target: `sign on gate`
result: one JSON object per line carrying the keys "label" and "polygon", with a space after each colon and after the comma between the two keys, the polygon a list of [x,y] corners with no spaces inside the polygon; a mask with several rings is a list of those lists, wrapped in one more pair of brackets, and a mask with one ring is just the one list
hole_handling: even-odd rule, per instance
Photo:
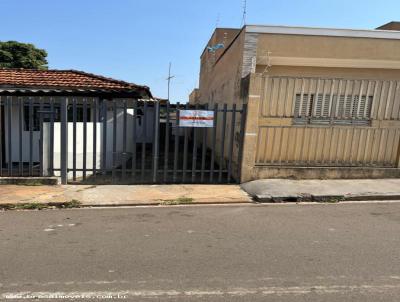
{"label": "sign on gate", "polygon": [[179,126],[182,127],[213,127],[214,123],[214,111],[200,110],[180,110],[179,113]]}

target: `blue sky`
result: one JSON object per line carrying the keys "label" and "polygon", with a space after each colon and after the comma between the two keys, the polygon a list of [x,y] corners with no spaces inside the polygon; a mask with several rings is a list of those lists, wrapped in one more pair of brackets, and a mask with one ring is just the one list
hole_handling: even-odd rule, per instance
{"label": "blue sky", "polygon": [[[166,78],[168,70],[168,63],[172,61],[173,73],[176,77],[171,84],[171,101],[186,101],[191,90],[198,85],[199,57],[219,18],[219,27],[239,27],[241,23],[243,0],[172,0],[168,1],[152,0],[0,0],[0,41],[13,40],[32,43],[47,50],[49,54],[48,59],[50,68],[59,69],[77,69],[150,86],[155,96],[166,97],[167,91]],[[356,28],[374,28],[392,20],[400,19],[400,1],[396,0],[375,1],[369,0],[291,1],[247,0],[247,24],[299,25],[310,26]]]}

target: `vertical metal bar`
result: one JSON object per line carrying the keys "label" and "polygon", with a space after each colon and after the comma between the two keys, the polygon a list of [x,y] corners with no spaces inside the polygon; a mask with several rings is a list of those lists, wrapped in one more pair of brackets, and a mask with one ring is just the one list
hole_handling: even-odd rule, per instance
{"label": "vertical metal bar", "polygon": [[[320,117],[326,118],[330,116],[329,115],[325,115],[324,108],[325,110],[326,96],[326,79],[323,79],[322,89],[322,93],[321,110]],[[328,109],[330,105],[328,102]],[[328,111],[329,113],[329,108]],[[328,83],[329,85],[329,82]]]}
{"label": "vertical metal bar", "polygon": [[179,101],[176,105],[176,113],[175,130],[175,134],[174,151],[174,155],[173,174],[173,182],[175,183],[177,179],[178,159],[179,138],[179,129],[180,131],[179,124],[179,109],[180,105]]}
{"label": "vertical metal bar", "polygon": [[282,78],[278,78],[277,80],[278,80],[277,98],[275,109],[275,113],[274,116],[280,117],[282,115],[279,115],[280,104],[281,102],[280,103],[281,90],[282,82]]}
{"label": "vertical metal bar", "polygon": [[399,162],[397,159],[397,155],[399,150],[399,142],[397,132],[398,134],[398,129],[393,129],[393,137],[394,139],[392,143],[392,147],[391,156],[389,160],[391,165],[391,166],[396,167]]}
{"label": "vertical metal bar", "polygon": [[287,112],[287,102],[289,91],[290,82],[290,78],[288,76],[286,79],[286,84],[284,100],[283,105],[283,115],[281,116],[286,117],[287,117],[286,110]]}
{"label": "vertical metal bar", "polygon": [[[399,105],[399,106],[397,114],[396,113],[395,118],[400,119],[400,104]],[[400,93],[399,93],[397,98],[395,96],[395,101],[398,100],[400,102]],[[399,82],[397,80],[397,86]],[[400,157],[400,154],[399,155]]]}
{"label": "vertical metal bar", "polygon": [[[285,163],[287,163],[289,162],[290,154],[289,152],[291,148],[289,148],[293,145],[295,146],[295,144],[293,144],[292,143],[293,132],[295,132],[297,131],[297,128],[288,128],[288,136],[286,148],[285,153]],[[293,155],[295,152],[296,151],[293,151]],[[297,133],[294,134],[296,135],[297,134]],[[295,140],[296,138],[296,136],[295,136]],[[294,146],[293,150],[295,148]],[[291,131],[292,130],[293,130],[295,131]]]}
{"label": "vertical metal bar", "polygon": [[[24,111],[23,113],[24,107],[24,102],[22,97],[20,97],[19,100],[19,147],[19,176],[23,176],[24,175],[23,170],[23,131],[24,123],[23,125],[24,117]],[[43,155],[42,154],[40,160],[42,163],[43,159]],[[0,170],[1,168],[1,163],[0,165]],[[1,141],[1,137],[0,139]]]}
{"label": "vertical metal bar", "polygon": [[224,157],[225,149],[225,137],[226,127],[227,109],[227,104],[224,104],[223,109],[222,129],[221,138],[221,152],[219,169],[218,180],[220,182],[222,182],[222,173],[224,165],[225,155]]}
{"label": "vertical metal bar", "polygon": [[[318,100],[320,85],[321,79],[318,78],[316,87],[316,91],[314,97],[314,101],[312,105],[315,108],[311,108],[312,112],[311,117],[316,117],[317,115]],[[323,109],[324,108],[321,108],[321,113]],[[310,92],[309,94],[311,94]]]}
{"label": "vertical metal bar", "polygon": [[[379,166],[379,156],[384,153],[383,152],[382,148],[383,146],[383,141],[385,129],[380,129],[380,135],[378,147],[378,151],[377,156],[378,164]],[[383,159],[384,161],[384,156]]]}
{"label": "vertical metal bar", "polygon": [[[183,164],[182,171],[183,169],[182,179],[183,184],[186,180],[187,166],[188,148],[188,135],[189,135],[188,131],[189,131],[188,127],[185,127],[184,130],[184,147],[183,160]],[[185,107],[186,110],[190,109],[189,108],[189,103],[187,103]]]}
{"label": "vertical metal bar", "polygon": [[[351,146],[352,142],[350,140],[350,131],[352,130],[351,128],[347,128],[346,130],[345,143],[344,141],[343,152],[343,163],[347,162],[346,161],[347,150],[349,146],[349,152],[350,153],[351,153]],[[350,147],[349,144],[349,140],[350,142]],[[350,156],[350,154],[349,154],[349,158]]]}
{"label": "vertical metal bar", "polygon": [[[208,128],[203,128],[203,134],[202,145],[201,170],[201,177],[200,182],[203,183],[204,181],[205,166],[207,150],[207,136]],[[205,110],[208,110],[208,104],[205,105]]]}
{"label": "vertical metal bar", "polygon": [[87,100],[85,97],[83,100],[83,176],[83,180],[86,180],[87,168],[87,112],[88,114],[87,107]]}
{"label": "vertical metal bar", "polygon": [[123,135],[122,156],[122,177],[123,181],[126,177],[127,159],[127,102],[124,98],[123,103],[123,130],[122,137]]}
{"label": "vertical metal bar", "polygon": [[217,134],[218,118],[218,103],[214,105],[214,121],[212,137],[211,159],[210,162],[210,183],[214,182],[213,181],[214,174],[215,160],[216,138]]}
{"label": "vertical metal bar", "polygon": [[170,116],[169,111],[170,105],[169,100],[166,105],[166,114],[165,133],[165,140],[164,159],[164,169],[163,180],[165,184],[167,181],[168,171],[169,151],[169,144],[170,136],[169,138],[170,127],[169,122],[170,124]]}
{"label": "vertical metal bar", "polygon": [[29,101],[29,176],[33,176],[33,141],[34,115],[34,111],[33,106],[34,102],[33,98],[30,98]]}
{"label": "vertical metal bar", "polygon": [[289,98],[291,101],[289,103],[290,108],[288,117],[292,117],[296,118],[295,105],[296,101],[297,89],[298,78],[293,78],[293,87],[292,94],[291,98]]}
{"label": "vertical metal bar", "polygon": [[3,108],[4,103],[4,99],[0,94],[0,177],[3,176],[3,146],[5,145],[5,141],[2,140],[5,138],[4,131],[3,133],[4,129],[3,124],[4,120],[3,113],[4,113]]}
{"label": "vertical metal bar", "polygon": [[380,117],[382,106],[382,101],[384,96],[385,90],[385,83],[389,83],[386,81],[382,81],[381,84],[379,98],[379,100],[377,108],[377,118],[378,120],[382,120],[385,119],[383,115],[383,117]]}
{"label": "vertical metal bar", "polygon": [[338,165],[339,161],[340,145],[342,141],[343,136],[343,132],[342,128],[337,128],[338,135],[337,136],[338,139],[336,141],[336,147],[334,159],[335,165]]}
{"label": "vertical metal bar", "polygon": [[3,129],[4,131],[3,124],[4,120],[3,113],[4,112],[3,109],[4,99],[0,94],[0,177],[4,176],[3,175]]}
{"label": "vertical metal bar", "polygon": [[238,171],[237,179],[237,183],[241,183],[241,174],[243,157],[244,141],[246,125],[247,115],[247,104],[243,104],[241,112],[241,124],[240,129],[239,148],[237,158],[238,158],[238,162],[237,173]]}
{"label": "vertical metal bar", "polygon": [[303,117],[302,111],[303,105],[304,94],[305,84],[305,79],[303,78],[301,78],[301,89],[300,96],[299,109],[298,107],[299,112],[297,112],[297,116],[295,114],[295,117],[300,117],[300,118]]}
{"label": "vertical metal bar", "polygon": [[98,115],[97,110],[98,100],[97,98],[93,98],[93,103],[92,107],[93,111],[92,114],[93,122],[92,120],[93,130],[93,149],[92,147],[93,152],[92,156],[93,160],[93,169],[92,167],[93,172],[93,176],[95,176],[97,172],[97,127]]}
{"label": "vertical metal bar", "polygon": [[333,107],[335,112],[334,115],[331,115],[331,124],[333,124],[333,120],[339,118],[339,113],[340,103],[341,93],[343,85],[343,82],[340,78],[338,84],[336,99],[334,101],[334,107]]}
{"label": "vertical metal bar", "polygon": [[116,176],[117,150],[117,102],[114,98],[113,100],[113,136],[112,161],[112,182],[115,183],[116,181]]}
{"label": "vertical metal bar", "polygon": [[332,79],[331,84],[329,95],[329,99],[328,112],[328,118],[329,116],[332,120],[333,118],[333,103],[334,95],[335,83],[335,79]]}
{"label": "vertical metal bar", "polygon": [[[271,149],[271,158],[270,162],[273,163],[274,163],[275,160],[274,159],[275,147],[275,143],[277,135],[278,128],[274,127],[271,127],[272,132],[271,134],[272,138]],[[267,141],[266,144],[268,143]]]}
{"label": "vertical metal bar", "polygon": [[391,100],[391,96],[393,88],[393,81],[390,81],[389,84],[388,94],[387,95],[385,105],[384,115],[384,119],[388,119],[388,111],[390,106],[389,105],[389,104]]}
{"label": "vertical metal bar", "polygon": [[280,137],[278,153],[278,163],[281,164],[282,162],[282,151],[284,136],[286,127],[282,127],[280,133]]}
{"label": "vertical metal bar", "polygon": [[[364,80],[361,80],[360,83],[360,88],[358,97],[358,101],[356,113],[355,119],[362,119],[363,115],[360,116],[360,108],[362,101],[362,96],[364,85]],[[365,106],[367,106],[367,96],[365,96]]]}
{"label": "vertical metal bar", "polygon": [[[346,117],[346,113],[347,101],[348,92],[349,80],[346,80],[345,83],[344,95],[343,106],[340,118],[343,119],[347,118]],[[339,99],[339,104],[340,102],[340,97]]]}
{"label": "vertical metal bar", "polygon": [[54,98],[50,98],[50,112],[51,110],[50,119],[50,138],[49,147],[50,151],[49,160],[49,174],[53,176],[54,174],[54,129],[55,113]]}
{"label": "vertical metal bar", "polygon": [[394,118],[395,120],[396,116],[394,116],[394,111],[396,99],[396,97],[398,89],[398,81],[395,81],[394,83],[395,87],[393,92],[393,96],[390,101],[391,102],[390,111],[389,109],[390,114],[389,119],[393,120]]}
{"label": "vertical metal bar", "polygon": [[68,112],[67,108],[68,104],[68,98],[63,99],[62,97],[61,100],[61,139],[60,143],[61,147],[61,183],[63,184],[67,184],[68,180]]}
{"label": "vertical metal bar", "polygon": [[12,176],[12,97],[8,96],[7,99],[7,121],[8,127],[7,125],[8,141],[8,166],[7,164],[8,170],[8,176]]}
{"label": "vertical metal bar", "polygon": [[227,182],[229,183],[231,182],[232,168],[232,163],[233,151],[235,135],[236,114],[236,104],[233,104],[232,108],[231,123],[231,128],[229,144],[228,148],[228,163]]}
{"label": "vertical metal bar", "polygon": [[158,167],[159,155],[159,133],[160,113],[160,105],[158,101],[155,102],[154,115],[154,131],[153,152],[153,183],[157,182]]}
{"label": "vertical metal bar", "polygon": [[137,130],[136,131],[137,117],[138,112],[137,109],[137,101],[135,98],[133,101],[133,106],[132,131],[133,132],[132,139],[132,167],[131,176],[135,182],[136,179],[136,172],[137,148],[136,134]]}
{"label": "vertical metal bar", "polygon": [[375,108],[378,108],[376,103],[378,102],[377,94],[378,91],[379,81],[375,80],[377,81],[374,81],[374,87],[373,91],[372,98],[371,108],[369,109],[370,115],[370,119],[375,118],[375,119],[379,119],[378,113],[378,109],[375,116],[374,115]]}
{"label": "vertical metal bar", "polygon": [[39,122],[40,137],[39,142],[39,175],[42,176],[43,176],[43,134],[43,99],[44,98],[40,97],[40,102]]}
{"label": "vertical metal bar", "polygon": [[308,78],[309,83],[307,89],[307,93],[306,114],[306,118],[309,120],[311,118],[312,114],[312,107],[311,92],[313,84],[313,80],[310,78]]}
{"label": "vertical metal bar", "polygon": [[361,159],[361,161],[365,166],[367,159],[367,155],[371,153],[368,153],[370,138],[370,129],[368,128],[366,132],[365,144],[364,145],[363,151],[363,155]]}
{"label": "vertical metal bar", "polygon": [[107,110],[107,100],[103,98],[102,103],[102,174],[106,176],[107,170]]}
{"label": "vertical metal bar", "polygon": [[[194,183],[195,181],[196,174],[197,160],[197,134],[198,130],[197,128],[193,128],[193,140],[192,159],[192,165],[191,182]],[[199,105],[197,103],[195,109],[197,110],[199,109]]]}
{"label": "vertical metal bar", "polygon": [[362,118],[365,119],[367,118],[367,110],[370,110],[371,103],[370,105],[369,101],[369,97],[371,85],[371,81],[369,80],[368,79],[367,84],[365,99],[365,102],[364,111],[362,115]]}
{"label": "vertical metal bar", "polygon": [[[386,165],[390,165],[390,158],[391,152],[390,154],[391,149],[390,147],[390,143],[394,143],[395,142],[394,138],[393,140],[390,140],[389,138],[391,131],[391,130],[389,127],[387,130],[386,128],[386,133],[387,133],[385,141],[385,146],[383,152],[383,164]],[[389,160],[388,157],[388,153],[389,155]]]}
{"label": "vertical metal bar", "polygon": [[147,121],[148,105],[146,101],[144,103],[144,107],[142,121],[142,143],[141,170],[141,181],[144,182],[145,174],[145,169],[146,153],[146,149]]}
{"label": "vertical metal bar", "polygon": [[[301,142],[300,155],[299,159],[300,163],[302,160],[305,164],[306,161],[303,156],[304,156],[304,148],[306,136],[308,131],[307,132],[308,128],[306,127],[302,128],[302,130],[303,133]],[[273,146],[272,147],[273,149]]]}
{"label": "vertical metal bar", "polygon": [[355,140],[354,136],[356,131],[357,131],[357,128],[352,128],[351,131],[351,140],[349,154],[350,152],[349,157],[349,163],[351,166],[353,162],[353,158],[355,147]]}
{"label": "vertical metal bar", "polygon": [[274,86],[275,78],[271,78],[271,85],[270,94],[269,94],[270,96],[268,106],[268,112],[267,117],[269,117],[273,116],[272,113],[272,105],[274,94]]}
{"label": "vertical metal bar", "polygon": [[72,108],[73,128],[73,147],[72,145],[73,151],[73,155],[72,153],[73,159],[73,164],[72,162],[73,170],[73,181],[76,181],[76,171],[77,167],[76,166],[76,156],[77,136],[77,102],[76,98],[72,98]]}

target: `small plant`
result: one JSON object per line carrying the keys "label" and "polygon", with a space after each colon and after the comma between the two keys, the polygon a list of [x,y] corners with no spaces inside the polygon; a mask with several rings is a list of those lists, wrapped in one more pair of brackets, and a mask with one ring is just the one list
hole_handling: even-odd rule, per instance
{"label": "small plant", "polygon": [[81,206],[81,202],[75,199],[73,199],[70,201],[59,203],[54,204],[55,207],[58,208],[64,209],[65,208],[80,208]]}
{"label": "small plant", "polygon": [[49,207],[50,206],[46,204],[36,203],[27,203],[23,204],[17,204],[15,208],[15,209],[28,210],[41,210]]}
{"label": "small plant", "polygon": [[193,203],[193,198],[183,196],[176,199],[162,200],[160,204],[163,205],[174,205],[189,204]]}
{"label": "small plant", "polygon": [[4,204],[0,205],[0,210],[40,210],[52,208],[64,209],[69,208],[80,208],[81,206],[81,202],[77,200],[73,199],[73,200],[65,202],[47,203],[29,202],[31,203],[9,204]]}
{"label": "small plant", "polygon": [[32,180],[28,180],[21,183],[21,185],[26,186],[40,186],[44,185],[42,181],[41,180],[37,180],[31,179]]}
{"label": "small plant", "polygon": [[49,205],[45,204],[37,203],[31,202],[33,203],[29,203],[11,204],[6,204],[0,205],[0,209],[3,210],[41,210],[47,208],[49,208]]}

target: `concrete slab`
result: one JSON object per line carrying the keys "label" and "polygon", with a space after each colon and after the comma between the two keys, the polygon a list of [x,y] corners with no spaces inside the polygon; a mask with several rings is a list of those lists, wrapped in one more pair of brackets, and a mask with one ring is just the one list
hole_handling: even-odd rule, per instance
{"label": "concrete slab", "polygon": [[73,200],[78,201],[84,206],[112,206],[127,205],[192,204],[204,204],[239,203],[250,202],[251,198],[237,185],[108,185],[100,186],[78,185],[54,186],[32,186],[2,185],[0,188],[0,204],[13,204],[40,203],[44,204],[69,202]]}
{"label": "concrete slab", "polygon": [[400,179],[378,179],[324,180],[300,180],[278,179],[266,179],[249,182],[241,186],[247,193],[259,202],[298,202],[305,201],[328,202],[346,200],[389,200],[400,199]]}

